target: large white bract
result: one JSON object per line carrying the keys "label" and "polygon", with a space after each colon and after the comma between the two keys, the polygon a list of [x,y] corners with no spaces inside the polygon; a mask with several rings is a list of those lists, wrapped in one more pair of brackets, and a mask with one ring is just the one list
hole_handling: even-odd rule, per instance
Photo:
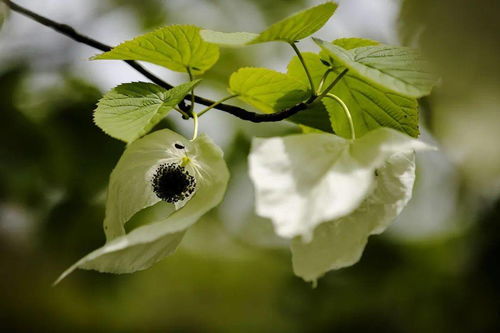
{"label": "large white bract", "polygon": [[359,207],[350,214],[341,218],[323,223],[316,228],[311,242],[306,243],[299,239],[294,239],[291,246],[293,266],[295,274],[307,281],[314,281],[328,271],[333,269],[337,269],[355,264],[361,257],[364,248],[367,242],[369,235],[382,233],[400,213],[412,196],[412,191],[415,178],[415,168],[414,153],[396,153],[390,157],[386,163],[381,168],[377,169],[377,176],[375,182],[375,188]]}
{"label": "large white bract", "polygon": [[349,140],[330,134],[315,133],[254,140],[250,157],[250,175],[256,190],[256,209],[258,214],[271,219],[279,236],[292,239],[293,260],[295,273],[309,281],[313,281],[329,270],[350,265],[358,261],[369,234],[381,232],[400,212],[410,198],[414,179],[414,168],[413,151],[431,149],[428,145],[397,131],[387,128],[379,128],[356,140]]}
{"label": "large white bract", "polygon": [[[111,175],[106,206],[104,225],[107,241],[104,246],[92,252],[80,260],[63,273],[57,283],[76,268],[89,269],[111,273],[130,273],[147,268],[175,251],[187,228],[197,221],[205,213],[220,203],[226,190],[229,174],[221,149],[212,142],[207,136],[203,135],[191,141],[170,130],[161,130],[148,135],[134,142],[128,146]],[[185,174],[189,181],[189,186],[194,186],[194,190],[190,188],[186,195],[177,196],[183,200],[162,201],[156,192],[153,184],[158,175],[158,170],[163,170],[166,166],[172,166],[174,181],[178,176],[182,181]],[[125,227],[126,222],[142,225],[127,233]]]}

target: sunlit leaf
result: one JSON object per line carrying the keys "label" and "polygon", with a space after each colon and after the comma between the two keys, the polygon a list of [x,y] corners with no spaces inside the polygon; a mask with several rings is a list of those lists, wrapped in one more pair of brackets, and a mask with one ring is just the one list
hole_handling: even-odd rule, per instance
{"label": "sunlit leaf", "polygon": [[94,120],[97,126],[101,128],[104,132],[113,137],[127,142],[131,142],[146,134],[171,110],[182,100],[199,81],[197,80],[180,85],[169,90],[167,90],[155,84],[142,82],[126,83],[116,87],[106,94],[100,100],[94,113]]}
{"label": "sunlit leaf", "polygon": [[209,30],[201,30],[200,33],[201,37],[207,42],[217,44],[221,46],[232,47],[237,47],[242,46],[248,44],[259,36],[258,34],[246,32],[239,32],[227,33]]}
{"label": "sunlit leaf", "polygon": [[349,50],[354,49],[359,47],[380,45],[378,44],[381,44],[377,41],[372,40],[363,38],[339,38],[341,39],[337,39],[332,42],[333,44],[341,47],[346,50]]}
{"label": "sunlit leaf", "polygon": [[248,33],[244,32],[232,33],[226,33],[207,30],[202,30],[202,36],[206,41],[217,44],[227,46],[240,46],[275,41],[281,41],[289,43],[293,43],[297,41],[305,38],[311,35],[323,27],[336,10],[338,4],[331,2],[326,3],[307,9],[286,18],[274,24],[259,34]]}
{"label": "sunlit leaf", "polygon": [[258,37],[251,42],[252,44],[273,41],[284,41],[290,43],[303,39],[311,35],[323,27],[336,10],[337,4],[330,2],[325,3],[297,13],[274,24],[267,29],[260,33]]}
{"label": "sunlit leaf", "polygon": [[286,74],[263,68],[241,68],[230,76],[229,86],[232,93],[237,94],[240,99],[249,104],[266,113],[270,113],[288,108],[297,104],[303,101],[309,97],[308,86]]}
{"label": "sunlit leaf", "polygon": [[[370,130],[380,127],[390,127],[414,137],[418,137],[418,102],[413,98],[405,97],[389,90],[370,83],[348,72],[331,92],[341,98],[348,107],[352,117],[357,136],[362,136]],[[336,134],[346,138],[351,136],[349,124],[343,110],[337,102],[324,97],[323,101],[329,113],[332,126]],[[303,56],[316,86],[318,86],[321,79],[329,67],[324,64],[317,54],[305,52]],[[288,65],[288,74],[306,84],[309,82],[298,57],[294,57]],[[324,87],[328,86],[340,72],[343,68],[335,68],[325,82]]]}
{"label": "sunlit leaf", "polygon": [[384,45],[359,47],[351,50],[347,50],[339,46],[315,38],[316,43],[333,58],[336,64],[348,68],[350,73],[366,81],[372,85],[389,90],[407,97],[418,98],[429,94],[433,86],[436,82],[436,77],[430,71],[428,63],[422,59],[418,52],[410,48]]}
{"label": "sunlit leaf", "polygon": [[187,72],[187,68],[190,68],[194,74],[201,74],[213,66],[219,58],[219,51],[218,46],[204,41],[199,34],[200,28],[192,25],[170,25],[123,43],[112,49],[112,50],[96,56],[92,59],[140,60],[163,66],[172,70],[182,72]]}

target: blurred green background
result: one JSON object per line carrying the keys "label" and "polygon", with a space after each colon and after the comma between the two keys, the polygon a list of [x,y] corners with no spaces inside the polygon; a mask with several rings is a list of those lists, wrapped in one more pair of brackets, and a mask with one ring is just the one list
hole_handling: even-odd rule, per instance
{"label": "blurred green background", "polygon": [[[441,151],[419,155],[417,184],[412,202],[386,234],[371,238],[361,261],[355,266],[326,274],[315,289],[293,275],[287,244],[273,236],[270,222],[253,215],[253,191],[246,173],[246,158],[251,137],[286,134],[297,129],[287,124],[250,124],[213,110],[203,120],[201,128],[223,147],[233,176],[224,203],[191,228],[177,253],[145,271],[122,277],[78,270],[53,289],[50,285],[66,267],[104,242],[102,230],[103,206],[108,176],[124,148],[123,144],[104,135],[92,122],[92,112],[102,93],[119,83],[145,79],[121,62],[87,62],[96,52],[12,12],[0,32],[0,313],[0,332],[91,332],[500,332],[500,323],[500,136],[499,1],[489,0],[345,0],[318,36],[324,39],[355,36],[417,47],[436,65],[442,80],[431,96],[420,101],[423,139],[438,145]],[[107,0],[32,0],[19,3],[112,45],[167,23],[191,23],[213,29],[256,32],[278,19],[319,2],[300,0]],[[292,54],[285,44],[272,43],[241,50],[223,49],[219,63],[210,71],[199,92],[211,98],[223,97],[228,75],[242,65],[264,66],[283,71]],[[188,135],[191,127],[174,113],[162,124]],[[174,84],[187,78],[153,66],[148,67]],[[299,45],[304,51],[316,49],[307,40]]]}

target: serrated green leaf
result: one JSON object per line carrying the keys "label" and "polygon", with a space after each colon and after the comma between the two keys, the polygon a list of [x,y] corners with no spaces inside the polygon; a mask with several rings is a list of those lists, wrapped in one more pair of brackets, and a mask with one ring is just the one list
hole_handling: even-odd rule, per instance
{"label": "serrated green leaf", "polygon": [[311,127],[304,125],[299,125],[300,129],[301,129],[302,133],[306,134],[317,133],[324,133],[324,131],[322,131],[316,128]]}
{"label": "serrated green leaf", "polygon": [[[333,44],[341,47],[346,50],[351,50],[359,47],[379,45],[381,44],[377,41],[363,38],[340,38],[332,41]],[[330,56],[328,51],[322,49],[319,54],[322,61],[326,63],[324,64],[330,66],[335,66],[339,67],[337,63],[332,63],[332,57]]]}
{"label": "serrated green leaf", "polygon": [[359,47],[380,45],[378,44],[381,44],[377,41],[363,38],[341,38],[333,41],[332,43],[345,49],[345,50],[349,50],[354,49]]}
{"label": "serrated green leaf", "polygon": [[243,32],[233,33],[227,33],[205,30],[201,34],[205,41],[225,46],[241,46],[276,41],[283,41],[288,43],[292,43],[305,38],[311,35],[323,27],[336,10],[338,4],[331,2],[326,3],[307,9],[286,18],[274,24],[259,34]]}
{"label": "serrated green leaf", "polygon": [[[343,100],[348,105],[351,115],[356,114],[358,119],[354,121],[357,136],[361,136],[373,129],[380,127],[387,127],[392,128],[407,134],[413,137],[418,137],[419,133],[418,120],[418,103],[415,99],[402,96],[387,90],[374,86],[355,76],[351,75],[346,75],[342,81],[331,91]],[[336,131],[346,137],[350,134],[350,128],[344,113],[340,105],[335,101],[326,97],[323,102],[329,112],[332,125]]]}
{"label": "serrated green leaf", "polygon": [[258,37],[258,34],[246,32],[241,32],[227,33],[209,30],[201,30],[200,33],[201,37],[207,42],[217,44],[221,46],[232,47],[237,47],[245,45],[249,43]]}
{"label": "serrated green leaf", "polygon": [[[175,251],[186,230],[208,211],[220,203],[225,192],[229,176],[228,170],[223,158],[223,152],[204,134],[191,141],[170,130],[161,130],[148,135],[129,145],[111,175],[106,206],[106,214],[104,225],[107,241],[105,245],[87,255],[63,273],[56,283],[78,268],[96,270],[101,272],[118,273],[129,273],[147,268]],[[165,202],[158,198],[152,188],[152,178],[159,165],[165,163],[183,164],[186,171],[196,179],[196,189],[193,195],[180,205]],[[124,225],[137,219],[142,219],[140,226],[126,234]]]}
{"label": "serrated green leaf", "polygon": [[[230,88],[231,92],[237,94],[240,99],[262,111],[268,113],[279,111],[293,106],[306,100],[309,96],[308,83],[304,84],[285,74],[268,69],[262,68],[243,68],[232,74],[230,81]],[[330,125],[328,112],[322,103],[316,102],[307,106],[307,108],[288,118],[289,121],[315,128],[325,132],[333,132]]]}
{"label": "serrated green leaf", "polygon": [[[409,98],[395,93],[379,86],[372,85],[366,81],[348,72],[331,92],[341,98],[348,107],[352,116],[356,133],[359,138],[370,130],[380,127],[390,127],[414,137],[418,137],[418,102],[413,98]],[[349,124],[343,110],[337,102],[324,97],[323,102],[330,115],[331,124],[336,134],[347,138],[351,136]],[[303,56],[314,82],[317,87],[328,67],[321,62],[319,55],[305,52]],[[308,81],[298,57],[294,57],[288,65],[288,74],[307,85]],[[328,86],[340,72],[341,68],[336,68],[334,72],[330,74],[323,87]]]}
{"label": "serrated green leaf", "polygon": [[186,72],[189,67],[195,75],[199,75],[203,73],[214,65],[218,59],[219,55],[219,51],[218,46],[204,41],[199,34],[200,28],[192,25],[171,25],[159,29],[118,45],[110,51],[103,53],[91,59],[140,60],[163,66],[177,72]]}
{"label": "serrated green leaf", "polygon": [[100,100],[94,113],[94,120],[97,126],[109,135],[113,137],[129,143],[148,133],[167,113],[183,100],[186,95],[190,92],[192,88],[198,84],[201,80],[194,80],[167,90],[155,84],[143,82],[126,83],[116,87],[106,94]]}
{"label": "serrated green leaf", "polygon": [[372,85],[389,90],[407,97],[418,98],[429,94],[433,86],[436,82],[435,76],[430,72],[428,63],[422,59],[418,52],[410,48],[404,47],[382,45],[378,46],[368,46],[355,48],[350,51],[333,44],[315,38],[315,42],[332,57],[336,64],[348,68],[350,73],[366,81]]}
{"label": "serrated green leaf", "polygon": [[274,24],[267,29],[260,33],[258,37],[250,42],[253,44],[274,41],[284,41],[290,43],[303,39],[311,35],[323,27],[336,10],[338,4],[331,2],[328,2],[297,13]]}
{"label": "serrated green leaf", "polygon": [[323,103],[320,101],[316,101],[308,105],[306,109],[299,112],[286,119],[295,123],[303,125],[321,132],[333,133],[332,127],[330,123],[330,119],[329,114]]}
{"label": "serrated green leaf", "polygon": [[238,98],[264,112],[271,113],[291,107],[307,99],[309,96],[308,86],[297,80],[283,73],[264,68],[242,68],[231,75],[229,82],[229,87],[232,93],[238,95]]}

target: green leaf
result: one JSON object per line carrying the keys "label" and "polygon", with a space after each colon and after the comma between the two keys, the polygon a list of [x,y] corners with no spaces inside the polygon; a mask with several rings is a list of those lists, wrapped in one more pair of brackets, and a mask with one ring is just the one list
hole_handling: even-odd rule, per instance
{"label": "green leaf", "polygon": [[[228,170],[223,158],[223,152],[207,136],[203,135],[191,141],[170,130],[161,130],[148,135],[129,145],[111,175],[106,206],[106,214],[104,225],[107,241],[104,246],[90,253],[64,272],[56,282],[57,283],[77,268],[88,269],[112,273],[129,273],[147,268],[175,251],[186,230],[208,211],[220,203],[224,195],[229,176]],[[152,179],[158,167],[165,163],[183,164],[186,171],[196,179],[196,188],[194,194],[178,205],[161,201],[153,191]],[[128,222],[142,225],[126,234],[124,226]]]}
{"label": "green leaf", "polygon": [[[353,75],[346,75],[342,81],[331,91],[347,104],[352,115],[357,136],[361,136],[373,129],[380,127],[389,127],[414,137],[419,137],[418,116],[418,103],[415,99],[402,96],[387,90],[374,86],[363,80]],[[324,98],[323,102],[330,115],[332,125],[336,132],[346,137],[350,134],[349,124],[341,107],[337,102],[329,98]]]}
{"label": "green leaf", "polygon": [[100,100],[94,113],[94,120],[97,126],[101,128],[104,132],[113,137],[129,143],[148,133],[168,112],[184,99],[194,86],[198,84],[201,80],[195,80],[183,84],[168,90],[154,84],[142,82],[127,83],[117,86],[109,92]]}
{"label": "green leaf", "polygon": [[199,35],[200,28],[192,25],[171,25],[159,29],[118,45],[110,51],[103,53],[92,58],[93,59],[140,60],[166,67],[174,71],[182,72],[186,72],[189,67],[195,75],[199,75],[203,73],[214,65],[218,59],[219,55],[219,50],[217,46],[206,42]]}
{"label": "green leaf", "polygon": [[286,119],[288,120],[297,123],[322,132],[333,133],[332,127],[330,123],[329,113],[321,101],[316,101],[308,105],[306,109],[299,112]]}
{"label": "green leaf", "polygon": [[[341,47],[346,50],[351,50],[359,47],[379,45],[381,44],[377,41],[363,38],[343,38],[332,41],[333,44]],[[333,59],[330,55],[329,52],[322,49],[319,54],[321,59],[324,64],[328,66],[339,67],[338,63],[334,63]]]}
{"label": "green leaf", "polygon": [[207,42],[217,44],[221,46],[232,47],[237,47],[241,46],[246,45],[256,38],[258,34],[246,32],[239,32],[227,33],[209,30],[201,30],[200,33],[201,37]]}
{"label": "green leaf", "polygon": [[378,44],[381,44],[377,41],[372,40],[363,38],[340,38],[342,39],[337,39],[332,42],[333,44],[343,48],[346,50],[349,50],[354,49],[359,47],[380,45]]}
{"label": "green leaf", "polygon": [[299,125],[300,129],[301,129],[302,133],[307,134],[315,133],[319,133],[320,134],[325,132],[316,128],[311,127],[304,125]]}
{"label": "green leaf", "polygon": [[[328,69],[329,67],[321,62],[321,60],[317,54],[310,52],[303,52],[302,55],[304,59],[306,65],[310,73],[315,86],[318,87],[323,75]],[[298,57],[294,56],[290,61],[287,67],[287,74],[295,79],[300,81],[304,84],[308,84],[308,79],[303,67]],[[326,87],[326,85],[323,86]]]}
{"label": "green leaf", "polygon": [[230,91],[234,94],[238,95],[238,98],[264,112],[271,113],[291,107],[307,99],[309,96],[308,86],[286,74],[263,68],[242,68],[231,75],[229,82]]}
{"label": "green leaf", "polygon": [[312,242],[306,243],[298,238],[294,239],[291,245],[294,273],[307,281],[315,281],[326,272],[355,264],[360,258],[370,235],[383,232],[389,225],[401,212],[412,196],[412,191],[415,178],[415,168],[414,153],[400,153],[391,156],[383,166],[377,170],[377,174],[374,190],[357,210],[344,217],[321,224],[315,229]]}
{"label": "green leaf", "polygon": [[[306,100],[310,97],[308,82],[303,83],[285,74],[268,69],[262,68],[243,68],[232,74],[230,81],[230,89],[232,93],[237,94],[240,99],[262,111],[268,113],[284,110]],[[315,102],[307,106],[307,108],[288,118],[289,121],[315,128],[325,132],[332,132],[329,120],[328,112],[321,102]]]}
{"label": "green leaf", "polygon": [[322,4],[297,13],[274,24],[259,34],[248,33],[244,32],[234,33],[226,33],[207,30],[203,30],[201,34],[205,41],[226,46],[240,46],[275,41],[283,41],[288,43],[292,43],[305,38],[311,35],[323,27],[336,10],[338,4],[331,2],[327,2]]}
{"label": "green leaf", "polygon": [[[413,98],[408,98],[376,85],[370,83],[348,72],[331,92],[341,98],[348,107],[352,116],[356,133],[359,138],[370,130],[380,127],[390,127],[414,137],[418,137],[418,102]],[[328,98],[323,98],[323,103],[328,111],[334,132],[343,137],[349,138],[351,134],[348,122],[342,109],[337,102]],[[319,56],[313,53],[304,53],[303,56],[314,82],[317,87],[323,75],[328,69],[322,62]],[[307,85],[308,81],[298,57],[294,57],[288,65],[288,74]],[[329,75],[324,85],[325,88],[331,83],[343,68],[335,68],[334,72]]]}
{"label": "green leaf", "polygon": [[414,98],[418,98],[430,94],[432,88],[436,81],[435,76],[430,72],[428,63],[422,59],[420,55],[414,50],[410,48],[384,45],[359,47],[351,50],[346,50],[336,45],[315,38],[315,42],[332,57],[336,64],[348,68],[350,73],[360,78],[377,87],[387,89],[404,96]]}
{"label": "green leaf", "polygon": [[258,37],[250,43],[253,44],[274,41],[284,41],[290,43],[303,39],[311,35],[323,27],[336,10],[338,4],[331,2],[327,2],[322,4],[300,12],[274,24],[267,29],[260,33]]}

